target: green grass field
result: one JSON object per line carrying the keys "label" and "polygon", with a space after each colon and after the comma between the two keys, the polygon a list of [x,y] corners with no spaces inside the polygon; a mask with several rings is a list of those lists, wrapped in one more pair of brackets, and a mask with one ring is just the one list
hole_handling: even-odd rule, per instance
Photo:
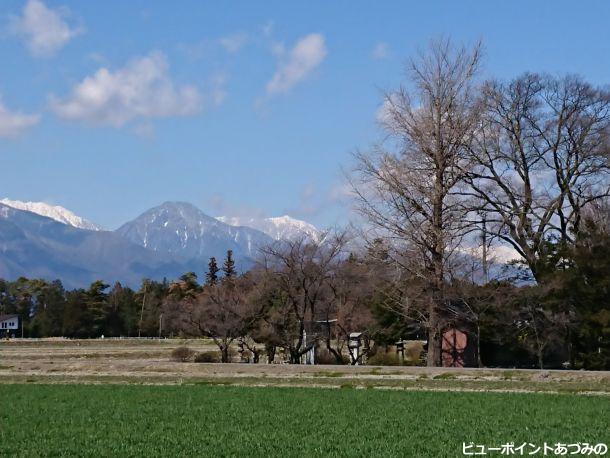
{"label": "green grass field", "polygon": [[450,457],[462,455],[462,441],[492,446],[507,442],[610,442],[610,399],[604,396],[498,393],[411,392],[348,389],[260,388],[206,386],[42,385],[0,385],[0,456],[359,456]]}

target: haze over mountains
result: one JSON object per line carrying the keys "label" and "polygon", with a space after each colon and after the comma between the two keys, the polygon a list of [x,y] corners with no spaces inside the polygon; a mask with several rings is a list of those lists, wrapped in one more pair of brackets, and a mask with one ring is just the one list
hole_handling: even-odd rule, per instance
{"label": "haze over mountains", "polygon": [[221,260],[228,250],[233,250],[237,266],[242,271],[252,266],[260,247],[278,240],[292,239],[300,236],[317,237],[319,233],[312,225],[289,217],[271,218],[252,222],[257,228],[245,226],[236,218],[227,218],[228,225],[220,218],[212,218],[191,204],[180,202],[166,202],[147,211],[114,231],[106,231],[62,207],[36,202],[23,202],[4,199],[0,201],[0,278],[12,280],[20,276],[45,278],[49,280],[60,279],[66,287],[83,287],[98,279],[108,282],[118,281],[136,287],[143,278],[172,279],[188,271],[194,271],[201,276],[205,271],[209,257],[214,256]]}

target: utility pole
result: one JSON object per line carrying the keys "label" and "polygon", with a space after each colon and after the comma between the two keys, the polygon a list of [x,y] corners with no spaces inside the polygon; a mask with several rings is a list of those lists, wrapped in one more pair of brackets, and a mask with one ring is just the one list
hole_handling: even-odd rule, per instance
{"label": "utility pole", "polygon": [[486,223],[486,215],[484,212],[482,215],[482,266],[484,277],[485,283],[489,283],[488,260],[487,234]]}
{"label": "utility pole", "polygon": [[161,339],[162,327],[163,313],[161,313],[159,317],[159,340]]}
{"label": "utility pole", "polygon": [[141,312],[140,316],[138,333],[138,337],[141,337],[141,331],[143,319],[143,315],[145,304],[146,294],[147,284],[145,281],[144,286],[143,296],[142,303]]}

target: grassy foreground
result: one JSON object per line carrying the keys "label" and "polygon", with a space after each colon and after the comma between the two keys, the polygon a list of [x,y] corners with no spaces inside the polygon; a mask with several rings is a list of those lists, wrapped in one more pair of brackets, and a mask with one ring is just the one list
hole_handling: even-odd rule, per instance
{"label": "grassy foreground", "polygon": [[2,405],[0,412],[0,456],[359,456],[462,456],[462,441],[493,446],[508,442],[610,442],[610,401],[606,397],[573,395],[494,393],[407,392],[351,389],[261,388],[205,386],[45,385],[0,385]]}

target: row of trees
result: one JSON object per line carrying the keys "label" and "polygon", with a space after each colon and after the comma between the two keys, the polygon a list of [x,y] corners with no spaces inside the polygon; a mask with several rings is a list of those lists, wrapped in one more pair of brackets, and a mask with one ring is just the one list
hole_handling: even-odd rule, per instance
{"label": "row of trees", "polygon": [[[136,291],[117,282],[112,287],[102,281],[96,281],[86,289],[65,290],[60,280],[52,281],[22,278],[11,282],[0,279],[0,314],[18,314],[22,321],[24,336],[29,337],[46,337],[63,336],[73,338],[84,338],[106,336],[122,336],[129,337],[169,335],[173,330],[163,324],[163,316],[167,311],[169,320],[172,316],[172,308],[176,303],[200,290],[195,273],[191,272],[185,274],[176,281],[164,280],[160,282],[148,279],[142,281],[140,288]],[[237,275],[232,252],[229,251],[222,267],[218,268],[215,257],[210,259],[207,280],[208,284],[214,284],[221,275],[225,278],[232,278]]]}
{"label": "row of trees", "polygon": [[[191,272],[172,282],[143,281],[138,291],[116,284],[112,287],[97,281],[87,289],[64,291],[60,282],[20,279],[14,282],[0,282],[0,312],[19,313],[24,319],[26,336],[41,337],[158,336],[209,337],[217,344],[223,361],[230,361],[230,346],[239,339],[253,354],[256,362],[263,353],[272,362],[281,348],[290,362],[297,363],[312,347],[326,354],[336,363],[356,362],[347,345],[350,332],[360,332],[378,348],[405,338],[425,340],[429,329],[428,314],[429,298],[428,279],[412,275],[390,256],[391,249],[381,239],[356,256],[347,234],[327,234],[322,243],[303,239],[266,248],[260,264],[249,272],[239,275],[233,269],[230,256],[220,276],[215,260],[211,260],[204,284],[198,283],[196,274]],[[562,255],[570,263],[543,284],[516,285],[519,274],[503,281],[473,282],[464,276],[444,285],[445,307],[442,314],[444,326],[465,330],[476,347],[479,365],[514,367],[564,367],[598,369],[609,368],[610,297],[610,232],[586,219],[580,239]]]}

